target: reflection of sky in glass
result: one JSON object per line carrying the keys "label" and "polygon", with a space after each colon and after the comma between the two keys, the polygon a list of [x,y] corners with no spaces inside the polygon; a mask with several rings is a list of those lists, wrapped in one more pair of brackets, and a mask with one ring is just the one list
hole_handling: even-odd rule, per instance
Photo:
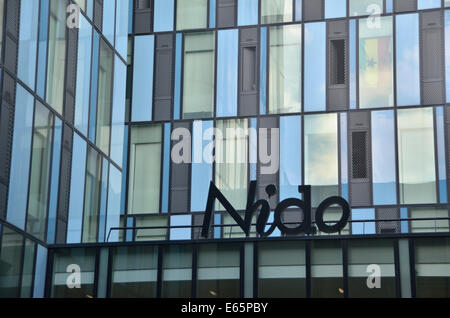
{"label": "reflection of sky in glass", "polygon": [[267,87],[267,27],[261,27],[260,34],[260,52],[261,50],[260,57],[260,114],[266,114],[267,106],[267,93],[266,95]]}
{"label": "reflection of sky in glass", "polygon": [[301,116],[287,116],[280,118],[280,201],[293,197],[299,197],[298,186],[302,184],[302,177],[301,168],[302,164],[301,159]]}
{"label": "reflection of sky in glass", "polygon": [[442,203],[447,203],[447,194],[446,175],[446,171],[445,148],[445,143],[444,120],[444,116],[443,107],[436,107],[436,129],[437,135],[436,133],[438,152],[438,167],[439,179],[440,201]]}
{"label": "reflection of sky in glass", "polygon": [[450,102],[450,10],[446,10],[445,13],[445,60],[446,80],[447,103],[448,102]]}
{"label": "reflection of sky in glass", "polygon": [[295,0],[295,21],[302,21],[302,0]]}
{"label": "reflection of sky in glass", "polygon": [[343,112],[340,116],[340,142],[341,150],[340,148],[341,164],[341,189],[342,197],[348,200],[348,157],[347,126],[347,114]]}
{"label": "reflection of sky in glass", "polygon": [[[375,226],[375,222],[353,222],[352,225],[352,234],[356,235],[361,234],[375,234],[376,232]],[[362,221],[363,220],[374,220],[375,218],[375,213],[374,209],[353,209],[352,212],[352,220]]]}
{"label": "reflection of sky in glass", "polygon": [[392,13],[393,11],[393,0],[386,0],[386,13]]}
{"label": "reflection of sky in glass", "polygon": [[450,0],[445,0],[444,5],[446,7],[450,6]]}
{"label": "reflection of sky in glass", "polygon": [[[192,144],[192,166],[191,171],[192,175],[191,182],[191,211],[204,211],[206,201],[209,189],[209,185],[212,179],[212,164],[206,162],[202,160],[203,154],[203,150],[212,140],[203,140],[203,134],[208,129],[213,128],[213,121],[194,121],[193,125]],[[202,163],[195,163],[200,162]]]}
{"label": "reflection of sky in glass", "polygon": [[292,21],[293,9],[293,4],[292,0],[261,0],[261,24],[271,23],[275,23],[288,22]]}
{"label": "reflection of sky in glass", "polygon": [[305,163],[305,184],[312,185],[338,185],[338,165],[337,136],[337,114],[323,114],[317,115],[305,116]]}
{"label": "reflection of sky in glass", "polygon": [[217,94],[216,98],[217,108],[217,117],[230,116],[237,116],[237,104],[238,58],[238,38],[239,34],[237,29],[232,29],[230,30],[224,30],[218,31],[217,58]]}
{"label": "reflection of sky in glass", "polygon": [[238,26],[259,24],[258,23],[258,0],[238,0]]}
{"label": "reflection of sky in glass", "polygon": [[396,191],[396,167],[395,144],[394,111],[378,111],[376,112],[372,112],[372,149],[373,183],[373,199],[375,205],[392,204],[397,204]]}
{"label": "reflection of sky in glass", "polygon": [[397,106],[416,105],[420,104],[420,79],[419,56],[419,24],[418,13],[413,14],[397,15],[396,18],[396,37],[397,85]]}
{"label": "reflection of sky in glass", "polygon": [[314,23],[305,24],[305,80],[304,87],[305,111],[326,111],[326,94],[325,90],[326,72],[326,25],[323,21],[322,22]]}
{"label": "reflection of sky in glass", "polygon": [[356,76],[356,20],[349,20],[349,26],[350,30],[349,37],[350,61],[350,71],[349,69],[350,75],[350,109],[356,109],[356,97],[357,93],[356,92],[357,88],[356,81],[357,81]]}
{"label": "reflection of sky in glass", "polygon": [[370,23],[371,19],[361,19],[359,25],[359,86],[360,108],[368,108],[393,106],[394,99],[393,88],[393,50],[392,27],[392,17],[381,17],[379,27]]}
{"label": "reflection of sky in glass", "polygon": [[325,0],[325,19],[344,17],[346,16],[346,11],[347,7],[346,4],[346,0]]}
{"label": "reflection of sky in glass", "polygon": [[425,9],[436,8],[441,7],[441,0],[418,0],[418,9],[421,10]]}
{"label": "reflection of sky in glass", "polygon": [[402,203],[431,203],[436,201],[436,193],[435,183],[436,179],[435,170],[434,140],[433,121],[433,112],[432,108],[422,109],[410,109],[398,111],[398,134],[399,168],[399,180],[401,187],[401,191]]}
{"label": "reflection of sky in glass", "polygon": [[349,15],[352,16],[368,15],[374,11],[370,9],[368,13],[368,10],[369,6],[374,5],[378,6],[377,8],[380,13],[382,12],[383,8],[383,0],[350,0],[350,10]]}
{"label": "reflection of sky in glass", "polygon": [[270,63],[269,86],[269,106],[271,113],[281,113],[300,112],[301,108],[301,42],[302,38],[301,33],[301,25],[290,25],[279,27],[272,27],[270,30]]}
{"label": "reflection of sky in glass", "polygon": [[154,32],[158,32],[171,31],[173,30],[174,4],[174,0],[155,0],[154,5]]}
{"label": "reflection of sky in glass", "polygon": [[[191,229],[188,227],[184,228],[171,228],[170,231],[170,240],[187,240],[191,239]],[[171,216],[170,219],[170,225],[173,226],[191,226],[192,222],[191,215],[179,215],[175,216]]]}

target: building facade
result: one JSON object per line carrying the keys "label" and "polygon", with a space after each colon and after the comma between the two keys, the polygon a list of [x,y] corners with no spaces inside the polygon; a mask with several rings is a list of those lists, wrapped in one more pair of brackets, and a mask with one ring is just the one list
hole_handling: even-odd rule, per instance
{"label": "building facade", "polygon": [[[8,297],[342,297],[450,297],[450,237],[449,233],[450,149],[450,0],[90,0],[82,1],[48,0],[3,0],[2,4],[2,78],[0,125],[1,172],[0,179],[0,297]],[[339,232],[288,235],[268,225],[269,237],[259,237],[256,227],[259,210],[254,216],[248,237],[221,203],[215,200],[207,238],[201,235],[211,181],[242,217],[247,207],[250,181],[256,181],[255,201],[268,200],[268,223],[277,222],[276,209],[289,197],[311,202],[312,225],[316,228],[317,209],[330,197],[343,197],[350,205],[349,220]],[[290,229],[298,227],[305,218],[303,208],[291,206],[277,217]],[[345,214],[339,205],[331,205],[322,217],[332,225]],[[311,197],[298,191],[301,185],[311,186]]]}

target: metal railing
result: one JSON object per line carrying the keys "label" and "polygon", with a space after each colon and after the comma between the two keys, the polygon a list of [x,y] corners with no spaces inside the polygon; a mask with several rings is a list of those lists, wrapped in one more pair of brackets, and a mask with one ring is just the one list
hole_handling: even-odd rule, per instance
{"label": "metal railing", "polygon": [[[406,218],[384,219],[362,220],[349,220],[349,224],[344,228],[344,232],[348,231],[349,235],[373,235],[378,234],[376,223],[387,222],[398,222],[397,227],[399,230],[391,233],[399,233],[406,234],[411,233],[409,225],[409,222],[417,222],[434,221],[434,230],[427,233],[436,233],[438,228],[441,228],[447,231],[440,231],[443,232],[450,231],[450,217],[440,217],[438,218]],[[191,231],[197,229],[201,230],[202,225],[186,225],[170,226],[143,226],[121,227],[113,227],[109,229],[106,242],[109,242],[112,231],[133,231],[132,236],[133,237],[131,241],[135,241],[137,231],[142,230],[166,230],[165,240],[170,240],[169,234],[171,229],[190,229]],[[210,232],[214,233],[214,229],[230,228],[229,237],[230,239],[233,234],[240,235],[245,234],[232,231],[234,227],[239,227],[239,224],[212,224],[210,227]],[[353,233],[351,225],[354,223],[363,223],[363,232]],[[371,223],[371,229],[375,224],[375,231],[372,230],[366,234],[366,225]],[[409,227],[407,232],[401,231],[402,224],[406,224]],[[300,222],[286,222],[285,225],[291,225],[296,226],[300,224]],[[437,221],[447,221],[446,226],[438,226]],[[325,223],[330,224],[336,223],[339,221],[325,221]],[[254,235],[249,237],[259,237],[257,233],[250,233]],[[320,236],[325,234],[319,232],[314,235]],[[256,223],[252,223],[251,228],[257,225]],[[270,226],[274,223],[267,223],[266,226]],[[342,235],[342,231],[339,231],[337,235]],[[315,221],[311,221],[312,225],[314,225]],[[221,235],[221,239],[227,238]],[[214,234],[212,238],[214,239]]]}

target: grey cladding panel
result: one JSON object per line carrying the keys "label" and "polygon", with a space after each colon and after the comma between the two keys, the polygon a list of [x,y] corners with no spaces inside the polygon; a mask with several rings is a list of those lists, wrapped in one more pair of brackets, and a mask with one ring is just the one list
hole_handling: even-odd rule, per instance
{"label": "grey cladding panel", "polygon": [[322,0],[303,0],[303,16],[305,21],[317,20],[325,18],[324,17],[324,1]]}
{"label": "grey cladding panel", "polygon": [[372,189],[371,146],[370,142],[371,138],[370,127],[370,112],[355,112],[349,113],[348,137],[350,153],[349,168],[349,183],[350,201],[352,206],[367,206],[371,205],[372,197]]}
{"label": "grey cladding panel", "polygon": [[14,124],[14,108],[6,102],[3,102],[0,111],[0,183],[8,187],[9,185],[10,162],[11,158],[12,144],[12,139]]}
{"label": "grey cladding panel", "polygon": [[[386,221],[382,222],[377,222],[376,225],[376,233],[379,234],[397,233],[401,233],[401,231],[400,222],[396,221]],[[395,208],[384,208],[380,209],[376,209],[376,220],[391,219],[399,219],[400,217],[399,209]]]}
{"label": "grey cladding panel", "polygon": [[[94,23],[101,32],[102,29],[103,11],[103,0],[94,0]],[[105,0],[107,1],[109,0]]]}
{"label": "grey cladding panel", "polygon": [[257,28],[248,28],[240,30],[240,51],[239,74],[239,116],[255,116],[258,114],[259,94],[259,58],[260,54],[259,43],[259,33]]}
{"label": "grey cladding panel", "polygon": [[15,74],[16,73],[17,65],[18,38],[19,28],[19,11],[20,1],[14,0],[8,0],[5,5],[6,28],[4,38],[5,55],[4,58],[5,67],[10,71]]}
{"label": "grey cladding panel", "polygon": [[397,12],[413,11],[417,10],[417,0],[394,0],[394,11]]}
{"label": "grey cladding panel", "polygon": [[67,47],[66,72],[66,94],[64,111],[64,115],[65,119],[72,123],[74,119],[75,97],[76,85],[77,60],[78,40],[78,30],[74,29],[70,29],[68,32]]}
{"label": "grey cladding panel", "polygon": [[445,95],[444,70],[444,45],[443,22],[443,17],[441,11],[429,11],[421,13],[421,57],[422,73],[421,77],[422,87],[422,104],[429,105],[443,104]]}
{"label": "grey cladding panel", "polygon": [[173,36],[170,34],[164,34],[162,35],[157,35],[156,42],[155,82],[154,105],[154,120],[160,121],[161,120],[170,120],[171,118],[173,82]]}
{"label": "grey cladding panel", "polygon": [[331,111],[339,111],[348,109],[349,101],[349,87],[348,83],[349,75],[349,55],[348,22],[344,20],[338,21],[329,21],[327,24],[327,48],[328,52],[327,57],[328,70],[327,79],[327,109]]}
{"label": "grey cladding panel", "polygon": [[217,0],[217,27],[220,28],[228,27],[232,27],[236,25],[236,0]]}
{"label": "grey cladding panel", "polygon": [[[191,164],[185,163],[177,164],[171,161],[171,175],[170,198],[170,212],[177,213],[181,213],[190,211],[190,205],[189,207],[190,197],[189,199],[190,191],[189,193],[190,185],[190,172]],[[173,128],[174,130],[178,128],[183,128],[191,130],[190,123],[186,122],[181,122],[179,123],[174,123]],[[174,142],[172,142],[173,147]]]}
{"label": "grey cladding panel", "polygon": [[151,8],[146,8],[148,9],[137,9],[135,10],[134,19],[134,33],[138,34],[143,33],[150,33],[152,30],[152,28],[153,12]]}

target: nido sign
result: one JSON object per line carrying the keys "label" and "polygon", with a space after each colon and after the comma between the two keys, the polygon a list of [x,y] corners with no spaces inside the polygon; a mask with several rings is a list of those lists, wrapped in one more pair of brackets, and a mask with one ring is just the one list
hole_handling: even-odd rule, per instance
{"label": "nido sign", "polygon": [[[277,227],[283,234],[290,235],[295,235],[303,233],[308,234],[314,234],[315,230],[311,222],[311,186],[299,186],[298,190],[303,196],[303,200],[296,198],[290,198],[279,203],[275,210],[274,221],[267,231],[265,229],[270,213],[270,207],[267,200],[259,200],[255,202],[256,185],[256,181],[251,181],[247,199],[247,205],[244,218],[243,219],[212,181],[210,184],[208,198],[201,235],[207,239],[213,210],[213,205],[216,199],[219,201],[248,237],[249,236],[252,217],[255,212],[260,209],[256,226],[257,233],[262,237],[268,237]],[[335,233],[341,231],[347,224],[349,218],[350,210],[348,202],[341,197],[334,196],[326,199],[320,204],[316,211],[315,218],[315,224],[320,231],[326,233]],[[302,210],[304,217],[302,223],[295,228],[286,226],[282,221],[281,216],[289,208],[298,208]],[[325,211],[330,207],[335,205],[342,207],[342,215],[339,221],[332,225],[327,225],[323,219]],[[273,196],[276,192],[276,186],[270,185],[265,189],[269,197]]]}

